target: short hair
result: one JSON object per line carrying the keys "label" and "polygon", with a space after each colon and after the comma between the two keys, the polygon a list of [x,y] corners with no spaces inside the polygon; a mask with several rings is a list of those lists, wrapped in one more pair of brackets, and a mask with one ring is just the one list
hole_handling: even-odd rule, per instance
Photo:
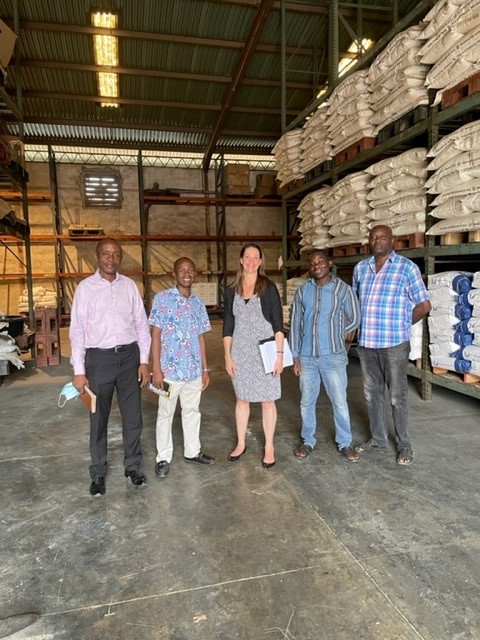
{"label": "short hair", "polygon": [[113,238],[106,237],[108,238],[103,238],[97,243],[95,251],[96,256],[99,252],[102,245],[110,243],[118,246],[120,250],[121,254],[123,254],[123,251],[121,246],[118,240],[117,240]]}
{"label": "short hair", "polygon": [[174,263],[173,268],[174,272],[176,272],[179,266],[182,262],[189,262],[193,267],[196,271],[196,267],[194,262],[191,258],[187,257],[181,257],[177,259],[176,259]]}
{"label": "short hair", "polygon": [[321,249],[314,249],[308,253],[307,260],[309,261],[311,256],[314,255],[318,253],[323,254],[330,262],[331,258],[328,251],[329,250]]}

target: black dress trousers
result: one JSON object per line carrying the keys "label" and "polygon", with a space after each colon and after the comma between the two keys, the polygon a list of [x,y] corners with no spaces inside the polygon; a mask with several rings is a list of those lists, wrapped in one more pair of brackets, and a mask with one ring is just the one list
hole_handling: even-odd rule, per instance
{"label": "black dress trousers", "polygon": [[90,415],[90,451],[92,463],[90,467],[90,475],[92,479],[105,476],[107,469],[107,429],[114,390],[116,390],[118,403],[122,419],[125,470],[139,469],[142,457],[140,440],[143,426],[141,410],[141,388],[138,379],[138,370],[140,363],[139,348],[137,342],[132,344],[108,349],[87,349],[85,358],[86,372],[90,388],[97,396],[97,411]]}

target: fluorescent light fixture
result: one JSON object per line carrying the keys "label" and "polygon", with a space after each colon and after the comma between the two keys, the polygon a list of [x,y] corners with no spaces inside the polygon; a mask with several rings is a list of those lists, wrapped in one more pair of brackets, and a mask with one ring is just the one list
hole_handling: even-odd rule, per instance
{"label": "fluorescent light fixture", "polygon": [[[97,77],[100,96],[108,98],[115,98],[119,96],[118,75],[110,70],[111,68],[119,65],[118,48],[118,37],[109,35],[94,35],[94,52],[96,65],[108,67],[108,71],[97,73]],[[92,14],[92,26],[110,29],[117,29],[118,22],[118,18],[117,14],[99,11]],[[120,104],[113,102],[102,102],[101,107],[118,107]]]}

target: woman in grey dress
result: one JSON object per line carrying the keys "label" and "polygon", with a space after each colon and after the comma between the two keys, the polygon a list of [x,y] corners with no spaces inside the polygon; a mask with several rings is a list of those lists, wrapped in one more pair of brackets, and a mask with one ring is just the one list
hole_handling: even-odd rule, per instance
{"label": "woman in grey dress", "polygon": [[[265,265],[263,253],[257,244],[247,244],[240,251],[240,266],[234,283],[227,291],[225,302],[223,336],[226,370],[232,380],[237,400],[235,410],[237,437],[237,445],[228,458],[231,463],[237,461],[246,450],[246,436],[250,411],[250,402],[261,402],[265,445],[262,466],[267,469],[275,465],[274,437],[277,415],[275,401],[281,397],[280,375],[283,370],[283,351],[284,339],[281,301],[277,288],[265,275]],[[274,337],[277,349],[277,357],[272,374],[265,374],[259,348],[260,341]]]}

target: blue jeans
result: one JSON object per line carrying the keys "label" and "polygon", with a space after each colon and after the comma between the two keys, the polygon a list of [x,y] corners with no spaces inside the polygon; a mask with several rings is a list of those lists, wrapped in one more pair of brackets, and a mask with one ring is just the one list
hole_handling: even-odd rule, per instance
{"label": "blue jeans", "polygon": [[316,402],[323,382],[327,394],[332,404],[336,434],[335,439],[339,449],[349,446],[352,440],[349,411],[347,401],[347,377],[346,368],[348,361],[346,351],[317,357],[300,356],[301,369],[300,378],[301,401],[300,405],[302,424],[301,436],[305,444],[314,447],[316,443],[315,433],[316,429]]}
{"label": "blue jeans", "polygon": [[408,341],[392,347],[377,349],[362,347],[357,347],[362,371],[364,394],[369,416],[371,436],[372,440],[381,447],[386,446],[388,432],[385,402],[385,387],[389,389],[392,413],[396,436],[397,449],[410,448],[411,444],[408,431],[408,392],[407,369],[410,344]]}

